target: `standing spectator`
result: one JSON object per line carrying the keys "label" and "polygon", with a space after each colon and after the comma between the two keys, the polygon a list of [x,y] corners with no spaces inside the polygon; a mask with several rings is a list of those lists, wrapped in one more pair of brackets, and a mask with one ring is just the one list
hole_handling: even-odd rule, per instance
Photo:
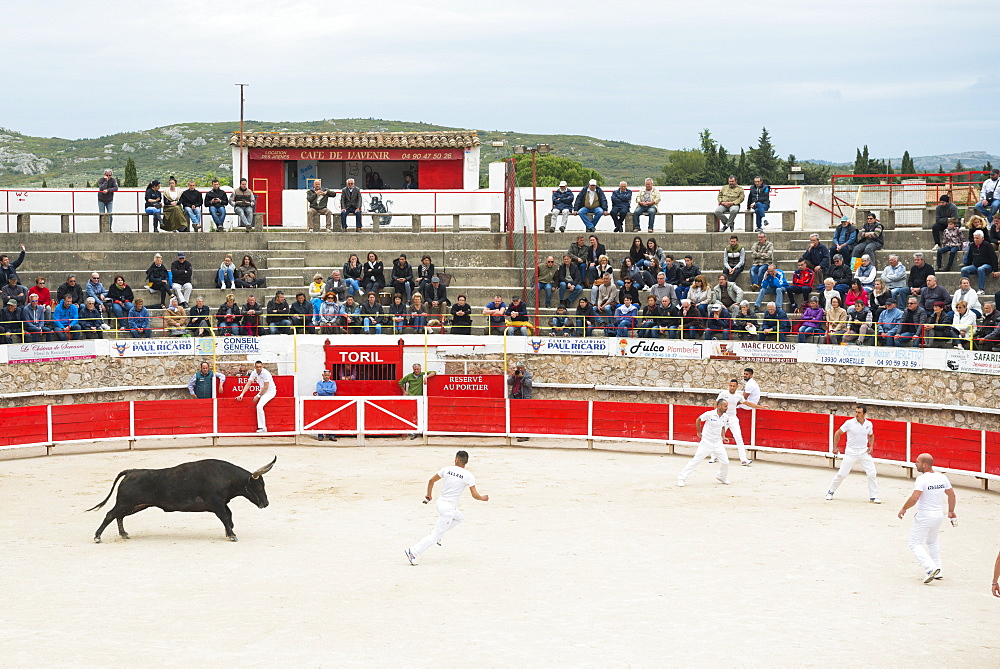
{"label": "standing spectator", "polygon": [[349,286],[352,294],[357,298],[362,294],[361,284],[363,277],[363,268],[357,255],[352,253],[342,267],[342,274],[344,279]]}
{"label": "standing spectator", "polygon": [[985,180],[982,186],[979,201],[974,208],[979,214],[990,219],[1000,211],[1000,181],[1000,169],[995,168],[991,170],[989,178]]}
{"label": "standing spectator", "polygon": [[558,226],[559,232],[564,232],[568,218],[573,207],[574,196],[572,191],[568,189],[566,181],[560,181],[559,186],[552,194],[552,201],[553,207],[550,218],[550,229],[546,232],[554,232],[558,220]]}
{"label": "standing spectator", "polygon": [[162,230],[176,232],[188,230],[187,220],[184,213],[182,204],[180,200],[185,191],[178,189],[176,179],[171,176],[168,181],[168,187],[162,191],[163,205],[163,222],[161,226]]}
{"label": "standing spectator", "polygon": [[255,295],[248,295],[247,301],[242,309],[243,316],[242,320],[242,324],[247,336],[259,336],[259,318],[264,309],[256,300]]}
{"label": "standing spectator", "polygon": [[724,232],[727,228],[731,231],[734,231],[735,225],[734,221],[739,211],[739,205],[745,200],[745,194],[742,188],[737,183],[736,177],[732,175],[728,177],[727,184],[721,188],[717,196],[718,206],[715,210],[715,216],[720,226],[719,230]]}
{"label": "standing spectator", "polygon": [[78,305],[82,304],[84,294],[82,289],[78,284],[77,279],[75,275],[69,275],[64,283],[60,285],[57,291],[57,301],[61,302],[66,295],[70,295],[72,303]]}
{"label": "standing spectator", "polygon": [[752,263],[750,270],[751,290],[759,290],[764,275],[767,271],[769,266],[774,262],[774,246],[763,232],[757,232],[757,241],[751,246],[750,253]]}
{"label": "standing spectator", "polygon": [[0,300],[5,301],[9,299],[15,299],[21,307],[27,303],[28,289],[19,284],[16,276],[10,276],[6,285],[0,291]]}
{"label": "standing spectator", "polygon": [[151,216],[153,225],[152,232],[158,232],[163,220],[163,196],[160,190],[160,182],[157,180],[152,180],[147,186],[144,197],[145,203],[145,213]]}
{"label": "standing spectator", "polygon": [[211,314],[210,309],[204,304],[204,298],[199,296],[196,300],[196,305],[192,307],[188,315],[187,329],[190,336],[197,337],[207,337],[211,336]]}
{"label": "standing spectator", "polygon": [[851,223],[849,216],[842,216],[833,236],[832,247],[832,253],[841,255],[844,258],[852,257],[853,248],[857,242],[858,229]]}
{"label": "standing spectator", "polygon": [[777,304],[782,305],[784,301],[784,296],[789,286],[782,270],[777,269],[776,265],[770,264],[762,279],[761,286],[755,304],[756,309],[759,311],[766,295],[773,293]]}
{"label": "standing spectator", "polygon": [[391,272],[391,279],[394,292],[405,295],[405,301],[409,303],[413,290],[414,280],[412,267],[408,263],[407,258],[405,254],[400,254],[399,258],[393,262],[393,268]]}
{"label": "standing spectator", "polygon": [[415,292],[419,292],[426,296],[426,290],[429,286],[432,278],[435,274],[435,268],[429,255],[423,254],[420,265],[416,266],[415,281]]}
{"label": "standing spectator", "polygon": [[150,293],[159,293],[160,299],[157,308],[164,310],[167,298],[167,293],[172,289],[168,282],[169,276],[167,267],[163,265],[162,255],[157,252],[154,256],[153,262],[146,272],[147,287]]}
{"label": "standing spectator", "polygon": [[[831,255],[829,249],[821,243],[818,234],[813,233],[809,236],[810,241],[809,245],[800,258],[806,260],[810,263],[812,269],[817,273],[817,279],[815,286],[822,282],[822,278],[828,275],[830,271]],[[905,277],[905,268],[904,270],[904,279]]]}
{"label": "standing spectator", "polygon": [[[614,232],[623,232],[623,225],[631,207],[631,200],[633,193],[629,190],[625,181],[621,181],[618,189],[612,192],[610,215],[614,223]],[[640,229],[638,225],[634,224],[633,230],[637,231]]]}
{"label": "standing spectator", "polygon": [[0,342],[7,344],[14,344],[21,343],[21,339],[24,334],[24,319],[22,306],[21,308],[15,299],[7,299],[5,307],[0,312]]}
{"label": "standing spectator", "polygon": [[659,190],[655,188],[651,178],[646,178],[643,189],[638,192],[636,199],[636,208],[633,213],[633,231],[639,231],[641,227],[641,222],[640,218],[643,214],[648,216],[648,232],[653,232],[654,228],[655,216],[657,212],[657,208],[662,199]]}
{"label": "standing spectator", "polygon": [[24,323],[25,335],[31,342],[50,341],[53,326],[48,305],[41,303],[37,294],[30,294],[27,303],[22,312]]}
{"label": "standing spectator", "polygon": [[238,226],[247,228],[248,232],[255,227],[254,212],[256,197],[252,190],[247,187],[248,183],[246,178],[242,178],[238,188],[233,191],[232,202],[234,210],[238,218]]}
{"label": "standing spectator", "polygon": [[[508,397],[511,399],[531,399],[533,383],[533,378],[531,372],[526,370],[524,363],[519,362],[515,364],[514,370],[507,380],[507,384],[509,389]],[[523,442],[531,439],[525,436],[521,436],[516,438],[518,442]]]}
{"label": "standing spectator", "polygon": [[212,373],[209,362],[204,361],[200,363],[199,370],[190,380],[187,386],[190,394],[197,399],[211,399],[215,397],[217,390],[221,391],[223,385],[226,379],[225,375],[219,372]]}
{"label": "standing spectator", "polygon": [[208,207],[211,216],[218,232],[225,232],[226,205],[229,205],[229,198],[227,193],[221,189],[219,179],[213,179],[211,183],[212,187],[205,195],[204,202]]}
{"label": "standing spectator", "polygon": [[250,255],[244,255],[240,265],[235,269],[236,287],[241,288],[259,288],[264,287],[265,283],[264,279],[260,274]]}
{"label": "standing spectator", "polygon": [[49,289],[46,285],[47,281],[45,277],[40,276],[35,279],[35,285],[28,290],[29,297],[33,294],[38,296],[39,302],[48,308],[51,304],[51,293]]}
{"label": "standing spectator", "polygon": [[[548,256],[545,261],[544,265],[536,267],[537,291],[545,294],[545,307],[550,309],[553,290],[557,283],[555,278],[556,274],[559,269],[555,264],[554,256]],[[560,294],[560,301],[562,301],[565,290],[562,290]]]}
{"label": "standing spectator", "polygon": [[506,319],[507,305],[502,300],[501,296],[497,294],[492,301],[485,306],[483,311],[484,315],[488,316],[488,329],[487,334],[494,335],[502,335],[506,326]]}
{"label": "standing spectator", "polygon": [[216,314],[217,326],[220,336],[238,336],[240,333],[240,322],[242,314],[240,307],[236,303],[235,295],[228,294],[224,302],[219,308]]}
{"label": "standing spectator", "polygon": [[467,298],[463,293],[457,296],[457,302],[451,307],[452,321],[451,334],[472,335],[472,307],[467,302]]}
{"label": "standing spectator", "polygon": [[975,230],[973,240],[966,253],[961,271],[962,277],[968,277],[974,274],[978,274],[978,294],[983,296],[987,274],[991,275],[994,279],[1000,277],[997,254],[991,243],[986,242],[984,233],[980,230]]}
{"label": "standing spectator", "polygon": [[383,263],[378,259],[378,255],[372,251],[367,254],[367,259],[363,267],[362,282],[362,286],[365,292],[373,292],[377,294],[386,286]]}
{"label": "standing spectator", "polygon": [[110,300],[106,291],[100,279],[99,273],[93,272],[85,287],[86,296],[93,297],[97,306],[101,311],[105,311]]}
{"label": "standing spectator", "polygon": [[793,311],[797,309],[795,298],[795,294],[801,294],[803,298],[803,308],[804,308],[812,291],[814,272],[810,267],[808,261],[799,259],[798,266],[793,275],[792,285],[787,288],[790,307]]}
{"label": "standing spectator", "polygon": [[113,203],[114,195],[119,186],[117,181],[113,176],[113,171],[109,168],[104,171],[104,175],[97,181],[98,193],[98,208],[99,214],[109,214],[109,224],[114,218],[110,216],[113,210]]}
{"label": "standing spectator", "polygon": [[367,334],[374,331],[377,334],[381,334],[382,330],[383,309],[381,304],[377,299],[377,295],[373,292],[368,292],[365,303],[361,305],[360,313],[363,331]]}
{"label": "standing spectator", "polygon": [[723,251],[723,273],[729,281],[734,283],[743,270],[746,262],[746,255],[744,247],[739,244],[738,236],[732,234],[729,239],[729,244]]}
{"label": "standing spectator", "polygon": [[883,247],[884,241],[883,235],[884,235],[883,225],[879,222],[874,214],[870,212],[866,215],[866,222],[858,234],[858,240],[853,252],[853,257],[860,258],[867,254],[873,263],[877,262],[875,252]]}
{"label": "standing spectator", "polygon": [[306,299],[305,293],[301,292],[296,294],[295,301],[289,305],[289,315],[293,330],[301,334],[312,334],[314,331],[312,325],[314,314],[314,308],[312,302]]}
{"label": "standing spectator", "polygon": [[20,244],[20,253],[16,261],[11,262],[7,254],[0,254],[0,279],[3,285],[7,283],[11,275],[17,277],[17,268],[23,263],[26,252],[26,248],[24,244]]}
{"label": "standing spectator", "polygon": [[187,336],[188,316],[184,309],[180,304],[176,297],[171,297],[169,304],[163,315],[163,326],[166,336],[173,337]]}
{"label": "standing spectator", "polygon": [[346,186],[342,191],[340,196],[341,216],[342,229],[347,231],[347,216],[354,214],[356,221],[356,231],[362,230],[362,211],[363,207],[361,194],[359,189],[355,186],[355,181],[352,177],[346,180]]}
{"label": "standing spectator", "polygon": [[232,290],[236,288],[235,275],[237,267],[233,262],[232,255],[227,253],[224,258],[217,273],[217,284],[221,290]]}
{"label": "standing spectator", "polygon": [[[952,203],[949,195],[946,194],[941,196],[935,210],[935,222],[931,228],[934,242],[934,247],[930,250],[938,250],[942,244],[942,239],[941,234],[948,226],[949,219],[954,218],[957,224],[959,213],[957,207]],[[940,265],[940,259],[937,264]]]}
{"label": "standing spectator", "polygon": [[152,338],[152,331],[150,327],[150,314],[144,305],[143,299],[140,297],[135,299],[132,309],[130,309],[127,315],[127,328],[133,338]]}
{"label": "standing spectator", "polygon": [[[321,230],[319,220],[321,215],[326,217],[326,230],[332,233],[333,225],[333,214],[328,207],[328,202],[330,198],[336,198],[337,194],[335,190],[323,188],[321,179],[316,179],[313,183],[313,187],[306,192],[306,197],[308,205],[307,217],[309,230]],[[342,218],[343,227],[346,229],[346,222]]]}
{"label": "standing spectator", "polygon": [[274,298],[269,302],[266,308],[266,320],[269,327],[270,334],[293,334],[292,325],[292,320],[290,316],[290,308],[285,298],[284,292],[279,290],[275,294]]}
{"label": "standing spectator", "polygon": [[108,296],[111,301],[110,307],[113,315],[117,319],[122,319],[126,317],[129,311],[133,307],[134,295],[132,289],[127,285],[123,276],[119,274],[114,277],[114,282],[108,292]]}
{"label": "standing spectator", "polygon": [[[331,397],[336,395],[337,391],[337,384],[332,378],[331,371],[325,369],[322,373],[322,380],[317,382],[316,389],[313,393],[314,396]],[[317,441],[323,441],[326,437],[331,441],[337,441],[337,437],[332,434],[319,433],[317,436]]]}
{"label": "standing spectator", "polygon": [[180,195],[179,202],[189,222],[189,229],[195,231],[202,231],[201,217],[203,202],[204,204],[202,193],[196,189],[195,181],[189,180],[187,189]]}
{"label": "standing spectator", "polygon": [[178,302],[181,306],[186,308],[193,288],[192,284],[193,272],[193,268],[190,262],[186,260],[186,254],[178,251],[176,260],[172,262],[170,270],[171,272],[172,282],[171,286],[173,294],[177,297]]}
{"label": "standing spectator", "polygon": [[[597,184],[596,179],[590,179],[587,188],[582,190],[577,196],[574,203],[575,213],[579,215],[585,226],[586,232],[594,232],[600,219],[608,208],[607,199],[603,191]],[[593,221],[588,217],[593,213]]]}
{"label": "standing spectator", "polygon": [[769,194],[770,190],[770,186],[764,183],[762,177],[758,176],[753,178],[753,184],[749,190],[749,195],[747,201],[747,211],[753,211],[755,215],[755,228],[757,232],[762,232],[767,223],[764,217],[770,206]]}
{"label": "standing spectator", "polygon": [[79,311],[79,323],[82,337],[86,339],[103,339],[104,322],[99,308],[94,297],[87,297],[83,305]]}

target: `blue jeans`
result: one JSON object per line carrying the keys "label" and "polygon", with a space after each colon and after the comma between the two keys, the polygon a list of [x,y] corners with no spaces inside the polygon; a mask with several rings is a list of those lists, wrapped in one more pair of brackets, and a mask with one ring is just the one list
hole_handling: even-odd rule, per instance
{"label": "blue jeans", "polygon": [[759,311],[766,294],[775,293],[775,302],[778,307],[782,306],[784,302],[784,296],[786,289],[782,287],[776,288],[762,288],[759,292],[755,304],[757,311]]}
{"label": "blue jeans", "polygon": [[159,227],[162,223],[162,209],[154,207],[146,207],[145,213],[150,215],[152,219],[153,225],[153,232],[157,231]]}
{"label": "blue jeans", "polygon": [[993,217],[1000,211],[1000,199],[993,199],[989,206],[989,211],[983,206],[981,201],[976,204],[974,210],[987,219],[987,221],[992,221]]}
{"label": "blue jeans", "polygon": [[891,347],[895,347],[899,345],[894,335],[890,334],[886,334],[878,333],[878,344]]}
{"label": "blue jeans", "polygon": [[341,216],[342,228],[346,230],[347,228],[347,217],[351,214],[355,214],[356,224],[356,229],[360,230],[362,227],[362,210],[352,207],[348,207],[347,209],[341,211]]}
{"label": "blue jeans", "polygon": [[[583,286],[579,284],[569,284],[566,282],[559,282],[559,300],[561,301],[568,300],[570,304],[575,304],[578,300],[583,291]],[[568,297],[567,296],[568,285],[574,285]]]}
{"label": "blue jeans", "polygon": [[30,342],[49,341],[52,330],[51,328],[44,325],[38,325],[31,323],[25,323],[24,325],[26,333]]}
{"label": "blue jeans", "polygon": [[234,206],[234,212],[238,215],[239,221],[239,225],[245,227],[250,228],[254,227],[254,207],[244,207]]}
{"label": "blue jeans", "polygon": [[633,324],[633,318],[622,318],[617,320],[616,327],[617,329],[616,336],[620,338],[628,336]]}
{"label": "blue jeans", "polygon": [[270,334],[275,335],[283,332],[290,335],[292,331],[292,324],[291,319],[283,319],[276,322],[272,322],[269,326]]}
{"label": "blue jeans", "polygon": [[764,276],[769,266],[765,264],[755,264],[750,266],[750,272],[751,284],[760,286]]}
{"label": "blue jeans", "polygon": [[350,294],[355,295],[356,297],[360,296],[361,292],[361,287],[359,281],[355,279],[349,277],[345,277],[344,280],[348,285],[350,289]]}
{"label": "blue jeans", "polygon": [[[604,213],[604,209],[597,207],[590,209],[583,207],[578,212],[579,216],[584,224],[587,232],[593,232],[596,228],[598,222]],[[594,216],[593,221],[587,216],[593,212]]]}
{"label": "blue jeans", "polygon": [[370,332],[370,328],[374,327],[375,333],[380,335],[382,331],[382,325],[378,322],[374,322],[373,318],[369,316],[363,317],[363,330],[366,334]]}
{"label": "blue jeans", "polygon": [[920,334],[913,332],[907,332],[896,335],[896,345],[900,347],[906,347],[919,346],[920,342]]}
{"label": "blue jeans", "polygon": [[960,247],[954,246],[943,246],[936,252],[937,262],[937,269],[942,269],[943,265],[942,260],[945,253],[950,253],[946,271],[951,271],[954,260],[957,252],[961,250]]}
{"label": "blue jeans", "polygon": [[826,330],[813,325],[804,325],[800,327],[798,337],[797,339],[798,343],[805,343],[807,340],[807,336],[817,334],[824,334]]}
{"label": "blue jeans", "polygon": [[690,286],[677,285],[675,288],[675,294],[679,303],[680,299],[681,300],[686,298],[690,289]]}
{"label": "blue jeans", "polygon": [[234,323],[223,323],[218,326],[220,333],[222,335],[230,334],[237,337],[240,333],[240,328],[238,324]]}
{"label": "blue jeans", "polygon": [[201,213],[200,208],[196,208],[185,206],[184,210],[191,224],[198,227],[201,223]]}
{"label": "blue jeans", "polygon": [[640,220],[640,216],[648,213],[648,231],[653,232],[655,217],[658,209],[654,206],[638,205],[633,214],[634,231],[638,231],[641,227]]}
{"label": "blue jeans", "polygon": [[219,206],[209,205],[209,211],[217,229],[221,230],[224,229],[224,225],[226,216],[226,210],[225,206]]}
{"label": "blue jeans", "polygon": [[123,304],[112,303],[111,307],[113,313],[115,317],[120,319],[125,317],[126,314],[131,310],[133,306],[131,302],[127,302],[121,303]]}
{"label": "blue jeans", "polygon": [[595,323],[593,317],[579,317],[575,319],[575,325],[576,331],[572,334],[575,336],[583,336],[588,337],[592,336]]}
{"label": "blue jeans", "polygon": [[641,338],[658,338],[658,328],[654,320],[646,320],[641,323],[641,327],[638,331],[638,336]]}
{"label": "blue jeans", "polygon": [[147,328],[141,328],[139,329],[134,329],[130,330],[130,333],[133,338],[152,338],[152,333],[151,329]]}
{"label": "blue jeans", "polygon": [[422,328],[426,327],[427,320],[428,320],[426,316],[419,316],[415,315],[410,317],[410,327],[408,331],[410,333],[421,333]]}
{"label": "blue jeans", "polygon": [[217,273],[219,283],[221,288],[226,288],[232,285],[235,285],[235,278],[233,269],[226,269],[220,268]]}
{"label": "blue jeans", "polygon": [[990,265],[985,264],[978,267],[972,265],[966,266],[961,269],[961,276],[968,277],[974,273],[978,274],[978,290],[983,291],[985,287],[986,276],[991,273],[992,269]]}
{"label": "blue jeans", "polygon": [[63,328],[53,329],[53,338],[58,341],[64,341],[78,339],[80,338],[80,325],[71,325],[68,334]]}
{"label": "blue jeans", "polygon": [[[105,203],[105,202],[98,201],[98,209],[100,214],[111,214],[113,209],[113,201]],[[108,220],[113,222],[113,216]]]}
{"label": "blue jeans", "polygon": [[756,219],[756,229],[761,230],[762,228],[764,215],[769,210],[769,203],[757,202],[753,204],[753,209]]}
{"label": "blue jeans", "polygon": [[538,289],[539,293],[545,292],[545,306],[550,308],[554,284],[552,283],[538,283]]}

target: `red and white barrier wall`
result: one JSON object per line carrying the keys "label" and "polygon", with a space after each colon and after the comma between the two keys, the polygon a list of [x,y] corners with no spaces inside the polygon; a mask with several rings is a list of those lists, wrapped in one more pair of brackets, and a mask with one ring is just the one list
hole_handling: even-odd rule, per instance
{"label": "red and white barrier wall", "polygon": [[[515,400],[490,398],[394,397],[274,397],[266,407],[269,435],[326,434],[357,437],[360,445],[366,436],[423,433],[429,436],[516,436],[576,438],[590,442],[605,440],[630,440],[687,445],[696,442],[694,419],[709,408],[705,405],[611,402],[579,400]],[[19,407],[0,411],[0,448],[8,449],[99,441],[132,441],[168,437],[257,436],[255,408],[249,397],[241,403],[232,398],[141,401]],[[874,419],[876,460],[907,467],[918,453],[930,451],[940,469],[988,480],[1000,480],[1000,432]],[[740,412],[742,430],[750,450],[835,457],[832,435],[849,416],[761,409]]]}

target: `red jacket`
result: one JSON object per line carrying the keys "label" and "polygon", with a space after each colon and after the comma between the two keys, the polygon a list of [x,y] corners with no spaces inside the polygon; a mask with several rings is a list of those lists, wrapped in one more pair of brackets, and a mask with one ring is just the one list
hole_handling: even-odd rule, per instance
{"label": "red jacket", "polygon": [[795,286],[812,287],[814,278],[814,271],[807,268],[805,269],[798,269],[794,272],[792,285]]}

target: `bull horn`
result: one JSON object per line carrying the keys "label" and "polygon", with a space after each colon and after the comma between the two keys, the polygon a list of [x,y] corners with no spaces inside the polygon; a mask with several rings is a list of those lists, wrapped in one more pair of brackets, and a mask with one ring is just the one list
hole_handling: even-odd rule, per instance
{"label": "bull horn", "polygon": [[273,460],[268,464],[260,468],[252,473],[252,478],[256,479],[270,471],[274,465],[277,459],[276,455]]}

